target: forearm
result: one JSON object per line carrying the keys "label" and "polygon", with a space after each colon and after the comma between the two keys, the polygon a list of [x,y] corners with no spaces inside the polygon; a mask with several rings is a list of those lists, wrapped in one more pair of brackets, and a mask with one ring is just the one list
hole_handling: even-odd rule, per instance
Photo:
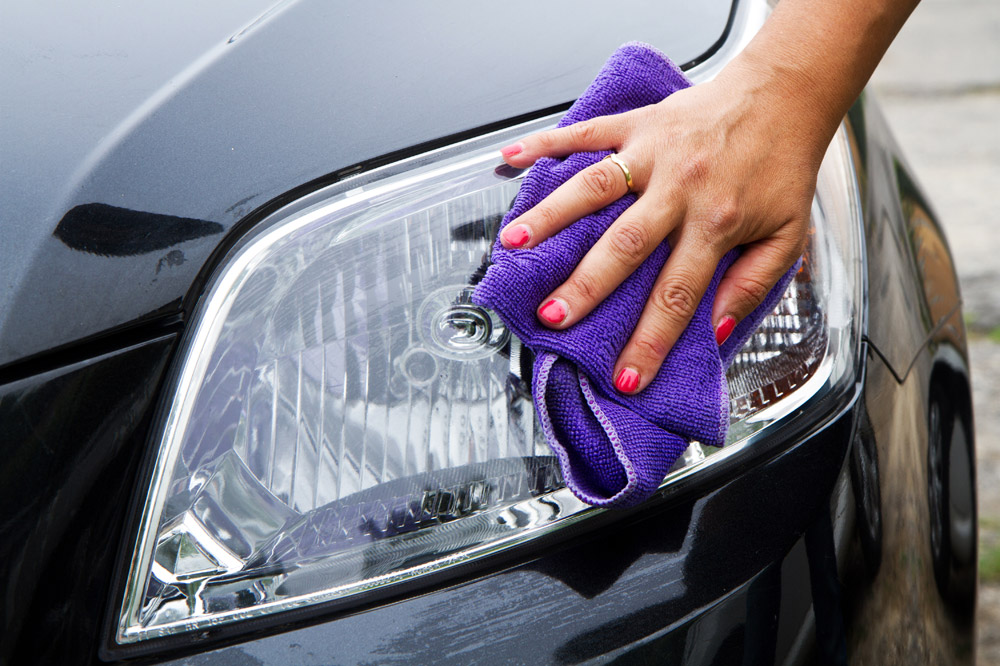
{"label": "forearm", "polygon": [[789,128],[795,129],[805,137],[814,137],[821,150],[825,148],[847,110],[859,94],[892,41],[919,0],[783,0],[751,43],[719,76],[740,82],[752,95],[772,102],[775,110],[788,114]]}

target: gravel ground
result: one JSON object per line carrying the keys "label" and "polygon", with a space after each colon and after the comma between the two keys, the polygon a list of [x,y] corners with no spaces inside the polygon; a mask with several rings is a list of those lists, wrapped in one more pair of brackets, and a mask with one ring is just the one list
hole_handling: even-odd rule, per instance
{"label": "gravel ground", "polygon": [[970,333],[970,353],[973,376],[979,506],[981,580],[979,594],[977,664],[1000,664],[1000,294],[996,293],[1000,280],[1000,235],[997,228],[997,190],[1000,185],[1000,4],[995,0],[923,0],[887,55],[871,83],[903,148],[940,215],[956,259]]}

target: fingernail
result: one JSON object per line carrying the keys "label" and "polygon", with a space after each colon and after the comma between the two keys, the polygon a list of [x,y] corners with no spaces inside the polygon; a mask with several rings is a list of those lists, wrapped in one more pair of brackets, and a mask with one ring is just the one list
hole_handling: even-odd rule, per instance
{"label": "fingernail", "polygon": [[615,386],[617,390],[623,393],[632,393],[638,386],[640,377],[638,372],[632,368],[626,367],[619,372],[615,382]]}
{"label": "fingernail", "polygon": [[560,324],[566,317],[567,309],[564,303],[558,299],[551,299],[539,308],[538,314],[542,319],[551,324]]}
{"label": "fingernail", "polygon": [[525,245],[530,239],[530,229],[524,225],[519,224],[506,227],[501,234],[502,240],[508,246],[512,248],[519,248]]}
{"label": "fingernail", "polygon": [[522,152],[524,147],[522,143],[518,142],[501,148],[501,152],[502,156],[507,157],[513,156],[518,154]]}
{"label": "fingernail", "polygon": [[731,315],[725,315],[719,322],[716,328],[715,333],[717,344],[721,346],[726,341],[733,331],[737,322]]}

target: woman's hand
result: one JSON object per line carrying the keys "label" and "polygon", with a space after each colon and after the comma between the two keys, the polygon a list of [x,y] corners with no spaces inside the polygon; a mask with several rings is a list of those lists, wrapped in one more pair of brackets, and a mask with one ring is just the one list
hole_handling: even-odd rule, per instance
{"label": "woman's hand", "polygon": [[[502,150],[506,163],[525,168],[542,156],[559,157],[582,151],[613,150],[628,167],[639,199],[617,220],[585,256],[568,279],[539,304],[538,317],[546,326],[560,330],[576,323],[602,301],[666,238],[670,241],[672,253],[657,280],[635,330],[619,358],[614,371],[615,386],[624,393],[640,392],[653,378],[697,308],[723,255],[738,244],[746,249],[725,274],[716,294],[712,319],[719,345],[728,337],[737,322],[752,312],[802,253],[819,164],[831,134],[798,121],[790,92],[775,85],[764,85],[731,66],[711,82],[676,92],[661,103],[615,116],[602,117],[530,136]],[[611,160],[603,160],[576,175],[537,205],[506,226],[500,238],[505,248],[531,248],[575,221],[614,202],[628,191],[624,171]]]}
{"label": "woman's hand", "polygon": [[[501,151],[510,165],[525,168],[541,156],[563,156],[581,151],[614,150],[630,169],[639,198],[607,231],[562,285],[540,304],[537,316],[548,326],[562,329],[580,320],[615,289],[667,237],[673,250],[615,367],[615,386],[625,394],[640,391],[650,382],[695,311],[723,254],[739,244],[746,250],[727,271],[716,294],[712,318],[719,344],[760,302],[803,250],[817,172],[823,155],[837,127],[918,0],[841,0],[819,3],[802,0],[783,0],[744,50],[713,81],[677,92],[659,104],[531,136]],[[504,229],[501,240],[506,247],[531,247],[580,218],[620,198],[627,190],[623,169],[607,159],[581,172]]]}

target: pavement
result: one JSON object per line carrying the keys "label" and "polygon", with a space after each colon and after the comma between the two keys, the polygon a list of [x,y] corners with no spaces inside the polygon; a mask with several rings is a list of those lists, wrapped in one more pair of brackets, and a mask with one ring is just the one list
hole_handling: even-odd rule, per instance
{"label": "pavement", "polygon": [[924,0],[917,8],[874,74],[870,87],[877,96],[907,157],[944,224],[958,269],[970,339],[970,355],[973,377],[980,528],[980,583],[978,620],[977,665],[1000,664],[1000,292],[1000,207],[996,201],[1000,193],[1000,3],[995,0]]}

